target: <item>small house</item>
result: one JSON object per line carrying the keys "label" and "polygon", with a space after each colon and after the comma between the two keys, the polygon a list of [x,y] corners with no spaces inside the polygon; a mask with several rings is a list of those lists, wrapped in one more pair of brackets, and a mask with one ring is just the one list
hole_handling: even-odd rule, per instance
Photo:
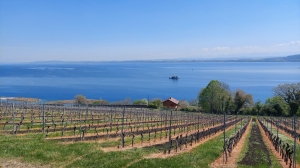
{"label": "small house", "polygon": [[179,102],[179,101],[171,97],[169,97],[169,98],[165,100],[162,102],[164,107],[168,108],[177,109]]}

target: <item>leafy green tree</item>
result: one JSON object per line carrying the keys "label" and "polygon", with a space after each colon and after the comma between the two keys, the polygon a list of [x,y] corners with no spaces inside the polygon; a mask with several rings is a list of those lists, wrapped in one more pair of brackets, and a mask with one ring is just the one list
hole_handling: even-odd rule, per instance
{"label": "leafy green tree", "polygon": [[148,106],[149,108],[153,108],[157,109],[162,107],[162,100],[160,99],[154,99],[150,101],[149,102]]}
{"label": "leafy green tree", "polygon": [[281,96],[275,96],[270,98],[269,98],[266,100],[265,107],[266,105],[265,109],[267,109],[267,114],[270,115],[270,114],[278,116],[288,116],[289,114],[289,106]]}
{"label": "leafy green tree", "polygon": [[86,97],[81,94],[79,94],[75,96],[75,103],[79,105],[85,104],[87,101]]}
{"label": "leafy green tree", "polygon": [[253,109],[255,114],[257,115],[261,115],[261,109],[263,108],[264,104],[261,104],[263,103],[259,100],[260,101],[257,101],[254,105]]}
{"label": "leafy green tree", "polygon": [[217,80],[211,80],[210,82],[205,88],[201,89],[201,90],[198,96],[199,104],[202,108],[203,110],[208,111],[214,113],[219,111],[220,112],[227,111],[231,97],[229,87],[228,85],[222,82],[220,82]]}
{"label": "leafy green tree", "polygon": [[274,92],[276,96],[278,96],[282,97],[289,106],[290,108],[290,115],[292,115],[296,114],[298,109],[299,109],[300,103],[300,82],[296,83],[295,83],[279,85],[277,87],[273,88],[273,92]]}
{"label": "leafy green tree", "polygon": [[253,105],[254,104],[253,102],[253,98],[251,94],[246,94],[243,90],[239,89],[235,91],[234,98],[235,110],[235,114],[237,114],[239,110],[243,107],[248,107]]}
{"label": "leafy green tree", "polygon": [[101,99],[99,100],[92,101],[94,102],[91,104],[96,105],[109,105],[110,103],[110,102],[106,100]]}

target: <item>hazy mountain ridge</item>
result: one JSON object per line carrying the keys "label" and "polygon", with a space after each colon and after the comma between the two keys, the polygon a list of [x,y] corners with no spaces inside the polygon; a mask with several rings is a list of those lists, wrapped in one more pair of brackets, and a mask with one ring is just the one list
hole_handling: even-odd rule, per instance
{"label": "hazy mountain ridge", "polygon": [[300,62],[300,54],[296,54],[298,55],[292,55],[284,57],[280,57],[268,58],[262,59],[262,61],[271,62]]}
{"label": "hazy mountain ridge", "polygon": [[[283,57],[279,57],[261,58],[248,58],[242,59],[244,58],[240,58],[216,59],[190,59],[169,59],[151,60],[133,60],[113,61],[63,61],[57,60],[45,61],[41,61],[29,62],[27,63],[34,64],[93,64],[109,62],[300,62],[300,54],[294,54],[296,55],[291,55]],[[14,64],[21,64],[19,63],[11,63]]]}

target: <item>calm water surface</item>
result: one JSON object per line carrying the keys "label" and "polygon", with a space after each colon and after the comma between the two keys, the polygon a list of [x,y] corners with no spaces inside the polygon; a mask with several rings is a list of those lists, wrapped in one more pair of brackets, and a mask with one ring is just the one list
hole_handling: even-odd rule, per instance
{"label": "calm water surface", "polygon": [[[111,101],[116,101],[128,98],[132,100],[146,98],[158,98],[165,99],[171,96],[179,100],[184,99],[188,100],[196,98],[201,88],[204,88],[213,79],[227,83],[230,87],[232,91],[239,88],[251,93],[256,101],[259,100],[265,101],[268,97],[274,96],[271,89],[279,84],[300,82],[300,63],[269,63],[263,62],[259,63],[223,62],[179,62],[175,63],[171,62],[148,63],[142,62],[137,63],[129,62],[114,62],[113,63],[57,64],[29,64],[7,65],[0,65],[0,96],[13,97],[33,97],[48,100],[73,99],[75,95],[82,94],[89,98],[98,99],[102,98]],[[179,76],[180,80],[170,80],[168,77],[174,75]]]}

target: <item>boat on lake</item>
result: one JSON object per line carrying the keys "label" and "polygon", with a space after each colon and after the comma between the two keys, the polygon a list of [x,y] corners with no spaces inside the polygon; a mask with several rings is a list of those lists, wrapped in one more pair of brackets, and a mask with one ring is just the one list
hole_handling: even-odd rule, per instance
{"label": "boat on lake", "polygon": [[173,76],[169,77],[169,79],[178,80],[180,78],[177,76]]}

